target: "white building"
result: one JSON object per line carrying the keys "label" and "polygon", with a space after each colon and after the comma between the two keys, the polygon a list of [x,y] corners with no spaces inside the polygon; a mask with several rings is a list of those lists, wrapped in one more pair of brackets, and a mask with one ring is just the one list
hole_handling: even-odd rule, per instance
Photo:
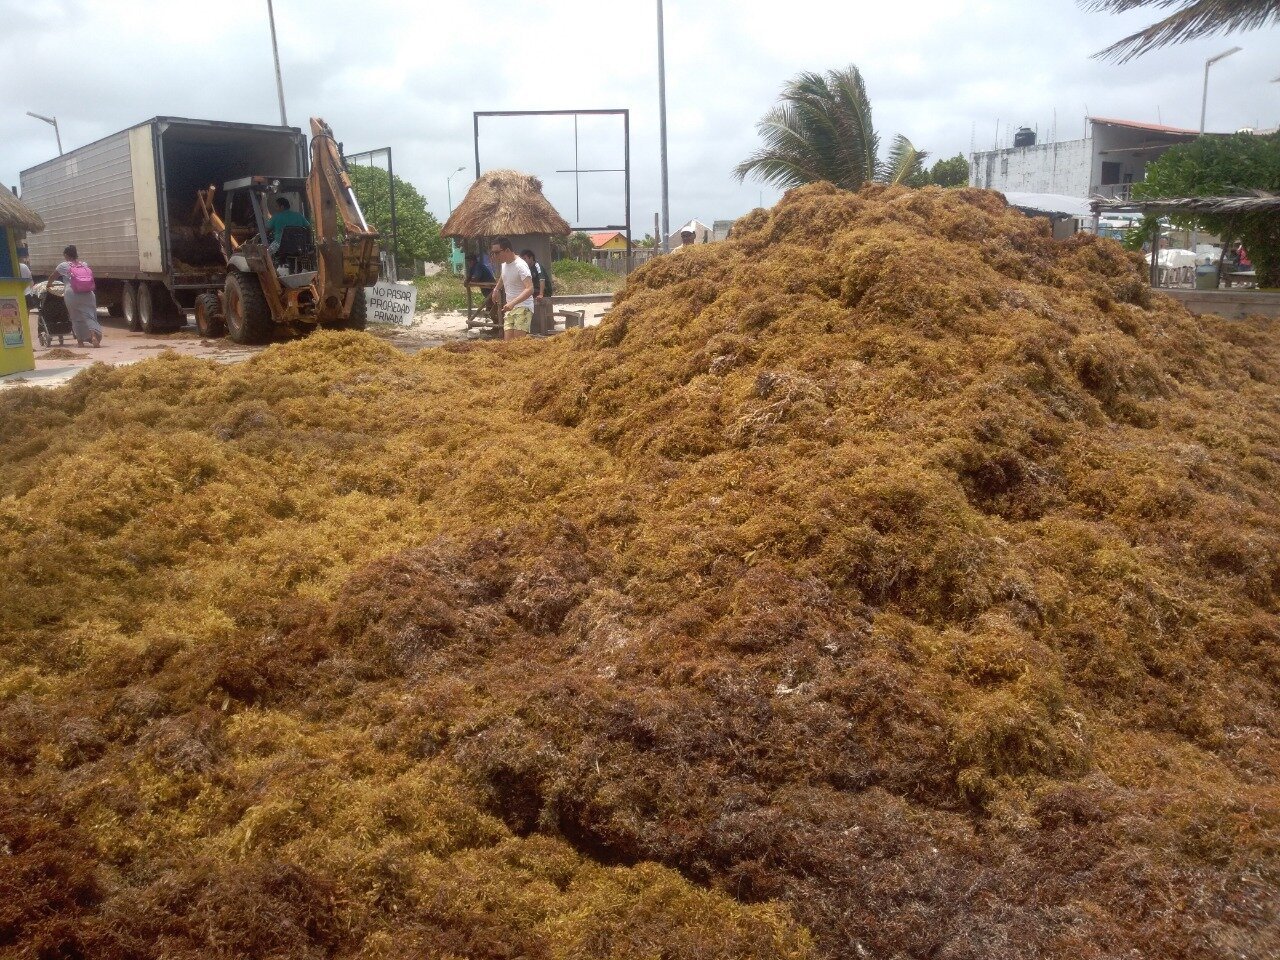
{"label": "white building", "polygon": [[[1128,198],[1132,185],[1145,179],[1146,166],[1174,145],[1195,140],[1199,134],[1195,131],[1133,121],[1090,117],[1086,139],[1050,143],[1032,143],[1003,149],[975,153],[970,160],[970,185],[1008,193],[1049,194],[1083,198]],[[1035,140],[1030,131],[1022,131],[1018,138]]]}

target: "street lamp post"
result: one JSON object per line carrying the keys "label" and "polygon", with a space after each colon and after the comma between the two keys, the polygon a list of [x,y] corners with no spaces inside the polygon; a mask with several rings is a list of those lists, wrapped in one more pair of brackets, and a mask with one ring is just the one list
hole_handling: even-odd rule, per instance
{"label": "street lamp post", "polygon": [[[1202,107],[1199,131],[1200,135],[1204,136],[1206,125],[1208,82],[1210,69],[1212,65],[1242,50],[1238,45],[1210,58],[1205,61],[1202,100]],[[1190,237],[1190,244],[1193,253],[1196,253],[1198,242],[1198,231],[1192,230]],[[1154,251],[1153,258],[1157,255]]]}
{"label": "street lamp post", "polygon": [[1202,101],[1202,108],[1199,132],[1203,135],[1206,127],[1207,98],[1209,74],[1210,69],[1212,65],[1242,50],[1238,45],[1211,58],[1205,61]]}
{"label": "street lamp post", "polygon": [[278,96],[281,126],[288,126],[287,122],[280,64],[272,0],[267,0],[268,13],[275,73]]}
{"label": "street lamp post", "polygon": [[[451,192],[451,180],[456,174],[465,170],[465,166],[460,166],[448,176],[446,181],[447,186],[448,210],[451,218],[453,211]],[[450,261],[451,268],[456,266],[457,246],[454,238],[450,237],[451,256]]]}
{"label": "street lamp post", "polygon": [[660,152],[662,225],[661,250],[669,251],[670,222],[669,217],[669,191],[667,123],[664,26],[663,13],[663,0],[657,0],[658,59],[660,126]]}
{"label": "street lamp post", "polygon": [[63,150],[60,137],[58,122],[56,117],[50,117],[29,111],[27,111],[27,115],[31,117],[47,123],[53,126],[57,143],[59,155],[63,156]]}

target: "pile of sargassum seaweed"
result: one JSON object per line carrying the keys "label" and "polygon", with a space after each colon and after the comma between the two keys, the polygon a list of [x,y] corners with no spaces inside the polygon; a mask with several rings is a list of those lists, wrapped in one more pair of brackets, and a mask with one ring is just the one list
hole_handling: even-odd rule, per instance
{"label": "pile of sargassum seaweed", "polygon": [[1195,317],[1146,287],[1137,258],[1087,235],[1059,243],[992,193],[869,187],[857,195],[817,184],[737,223],[732,240],[659,258],[633,276],[601,327],[542,342],[457,346],[405,356],[368,334],[326,334],[275,348],[234,367],[169,355],[122,369],[95,366],[58,391],[14,390],[0,400],[0,954],[23,958],[949,958],[1267,958],[1280,952],[1280,327]]}

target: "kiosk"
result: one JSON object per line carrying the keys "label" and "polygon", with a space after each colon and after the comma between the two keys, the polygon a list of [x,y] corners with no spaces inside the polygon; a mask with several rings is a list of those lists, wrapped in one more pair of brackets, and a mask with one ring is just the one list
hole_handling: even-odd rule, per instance
{"label": "kiosk", "polygon": [[0,376],[34,370],[35,366],[30,323],[24,293],[30,281],[21,277],[18,254],[18,233],[38,232],[44,229],[44,223],[38,215],[14,196],[8,189],[0,187]]}

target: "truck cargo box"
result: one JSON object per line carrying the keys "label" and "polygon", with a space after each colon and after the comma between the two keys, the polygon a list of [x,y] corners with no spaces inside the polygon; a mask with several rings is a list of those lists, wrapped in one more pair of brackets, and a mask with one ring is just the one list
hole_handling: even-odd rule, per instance
{"label": "truck cargo box", "polygon": [[162,117],[154,118],[20,173],[22,199],[42,216],[47,228],[27,241],[35,275],[47,274],[61,260],[63,247],[73,243],[100,280],[101,299],[112,302],[131,281],[163,285],[180,306],[189,306],[197,292],[221,287],[224,270],[215,242],[199,236],[191,220],[197,190],[248,175],[299,177],[307,175],[306,138],[298,128]]}

